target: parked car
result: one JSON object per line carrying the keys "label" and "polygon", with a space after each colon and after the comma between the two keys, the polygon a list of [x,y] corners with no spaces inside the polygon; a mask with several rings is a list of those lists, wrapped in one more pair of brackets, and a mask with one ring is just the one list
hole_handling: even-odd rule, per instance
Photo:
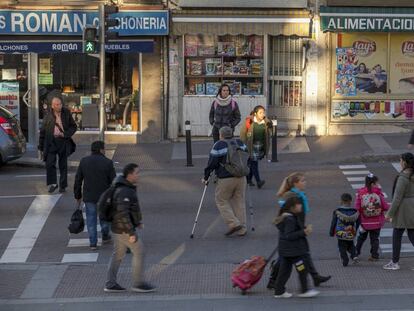
{"label": "parked car", "polygon": [[26,140],[20,127],[19,122],[13,114],[8,110],[2,106],[0,106],[0,165],[5,163],[19,158],[25,153],[26,149]]}

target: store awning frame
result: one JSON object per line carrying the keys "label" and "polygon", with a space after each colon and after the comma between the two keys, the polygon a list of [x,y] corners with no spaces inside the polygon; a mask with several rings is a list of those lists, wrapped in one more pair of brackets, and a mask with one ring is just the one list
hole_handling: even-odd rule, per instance
{"label": "store awning frame", "polygon": [[228,35],[264,35],[268,34],[273,36],[282,35],[290,36],[295,35],[302,37],[310,37],[310,30],[311,17],[306,17],[270,16],[266,15],[262,17],[258,16],[172,16],[172,35],[201,34]]}

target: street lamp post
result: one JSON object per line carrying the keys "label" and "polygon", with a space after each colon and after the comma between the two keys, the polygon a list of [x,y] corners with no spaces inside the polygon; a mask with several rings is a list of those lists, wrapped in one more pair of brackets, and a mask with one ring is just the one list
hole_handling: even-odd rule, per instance
{"label": "street lamp post", "polygon": [[272,157],[271,162],[278,162],[277,153],[277,120],[276,116],[273,116],[272,119],[272,124],[273,128],[272,135]]}

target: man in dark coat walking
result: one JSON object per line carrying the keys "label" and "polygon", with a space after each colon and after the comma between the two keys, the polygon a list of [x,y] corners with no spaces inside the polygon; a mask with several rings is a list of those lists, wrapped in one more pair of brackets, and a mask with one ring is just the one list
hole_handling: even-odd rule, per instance
{"label": "man in dark coat walking", "polygon": [[49,94],[51,109],[48,114],[44,117],[42,127],[40,131],[39,143],[38,148],[41,153],[42,159],[46,162],[47,184],[49,193],[53,193],[58,187],[57,182],[56,159],[58,155],[60,176],[59,183],[59,192],[61,193],[65,192],[67,185],[67,157],[75,151],[76,146],[71,137],[76,133],[77,126],[69,110],[63,107],[63,101],[61,96],[58,92],[54,91]]}
{"label": "man in dark coat walking", "polygon": [[[76,173],[74,187],[74,196],[80,205],[82,199],[85,204],[87,229],[89,234],[90,248],[95,251],[97,247],[97,203],[102,193],[109,188],[113,180],[116,176],[113,161],[105,157],[105,145],[103,141],[94,141],[91,146],[91,155],[82,158]],[[111,240],[109,233],[109,226],[107,222],[100,221],[103,244]]]}

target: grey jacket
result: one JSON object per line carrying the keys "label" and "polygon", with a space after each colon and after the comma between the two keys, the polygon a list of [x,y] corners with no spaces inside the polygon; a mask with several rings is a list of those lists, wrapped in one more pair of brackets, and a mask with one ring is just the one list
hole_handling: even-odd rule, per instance
{"label": "grey jacket", "polygon": [[392,218],[392,224],[394,228],[399,228],[414,229],[414,174],[410,179],[409,177],[411,172],[408,168],[398,175],[398,177],[393,196],[391,207],[387,213],[387,217]]}

